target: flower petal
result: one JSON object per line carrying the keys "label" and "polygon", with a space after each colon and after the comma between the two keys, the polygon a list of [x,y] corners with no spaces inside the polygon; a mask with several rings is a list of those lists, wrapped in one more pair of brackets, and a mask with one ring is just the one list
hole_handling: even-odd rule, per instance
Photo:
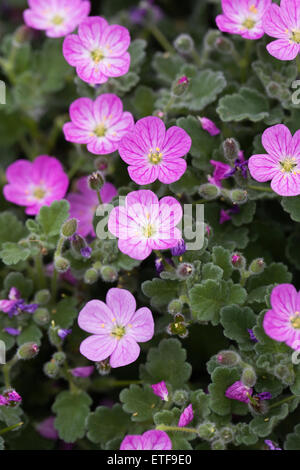
{"label": "flower petal", "polygon": [[291,132],[289,130],[286,126],[282,124],[278,124],[269,128],[265,130],[262,136],[262,144],[265,149],[270,156],[274,157],[278,160],[281,160],[282,157],[288,156],[288,152],[289,148],[292,138]]}
{"label": "flower petal", "polygon": [[107,359],[113,352],[116,349],[118,340],[112,336],[108,335],[92,335],[87,338],[81,343],[80,348],[80,353],[90,360],[96,362],[98,362]]}
{"label": "flower petal", "polygon": [[282,196],[296,196],[300,194],[300,174],[284,173],[278,172],[272,180],[271,184],[271,188],[278,194]]}
{"label": "flower petal", "polygon": [[262,154],[260,155],[254,155],[250,158],[248,162],[248,166],[251,176],[257,181],[261,182],[265,182],[270,180],[275,177],[276,174],[280,171],[277,159],[267,154]]}
{"label": "flower petal", "polygon": [[152,313],[148,307],[142,307],[136,311],[130,320],[130,328],[127,329],[127,335],[132,337],[138,342],[146,342],[152,339],[154,332],[154,323]]}
{"label": "flower petal", "polygon": [[293,60],[296,58],[300,51],[300,45],[296,43],[291,43],[289,39],[276,39],[278,40],[272,42],[267,45],[267,49],[270,54],[276,58],[280,60]]}
{"label": "flower petal", "polygon": [[140,348],[136,341],[131,337],[126,335],[119,340],[117,340],[117,344],[115,349],[112,353],[110,359],[110,364],[112,368],[115,368],[125,366],[135,361],[138,357],[140,353]]}
{"label": "flower petal", "polygon": [[294,314],[297,309],[297,302],[298,296],[297,291],[292,284],[281,284],[272,289],[271,298],[270,298],[273,311],[278,314],[289,317],[289,316]]}
{"label": "flower petal", "polygon": [[167,433],[163,431],[157,430],[149,430],[151,431],[146,431],[143,435],[143,450],[171,450],[172,448],[172,442]]}
{"label": "flower petal", "polygon": [[125,289],[115,288],[111,288],[108,292],[106,296],[106,303],[116,319],[116,323],[122,326],[126,326],[135,312],[136,308],[136,302],[134,296],[129,291]]}
{"label": "flower petal", "polygon": [[99,300],[92,300],[87,303],[80,312],[78,318],[78,324],[80,328],[90,333],[101,335],[109,334],[114,324],[113,320],[114,316],[114,312],[103,302]]}

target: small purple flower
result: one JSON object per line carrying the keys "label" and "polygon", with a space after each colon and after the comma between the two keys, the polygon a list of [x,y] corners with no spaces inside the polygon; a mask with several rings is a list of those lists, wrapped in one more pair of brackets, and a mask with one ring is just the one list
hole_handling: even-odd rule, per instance
{"label": "small purple flower", "polygon": [[249,396],[252,396],[253,391],[252,388],[246,387],[241,381],[237,381],[233,384],[226,390],[225,395],[227,398],[232,399],[246,403],[250,403],[250,399]]}
{"label": "small purple flower", "polygon": [[248,161],[246,161],[245,162],[243,150],[239,152],[239,157],[235,160],[234,167],[224,176],[227,178],[232,177],[236,172],[240,171],[243,177],[246,179],[248,175],[247,171],[248,169]]}
{"label": "small purple flower", "polygon": [[267,392],[262,392],[260,393],[255,395],[254,398],[258,398],[261,401],[265,400],[269,400],[273,398],[272,397],[271,393]]}
{"label": "small purple flower", "polygon": [[21,330],[10,327],[6,327],[5,329],[4,327],[4,331],[12,336],[16,336],[20,335],[21,331]]}
{"label": "small purple flower", "polygon": [[214,123],[214,122],[209,119],[205,117],[198,117],[199,120],[203,129],[208,132],[211,136],[215,136],[220,134],[221,131],[220,130]]}
{"label": "small purple flower", "polygon": [[188,425],[193,419],[194,418],[194,414],[192,404],[190,404],[184,409],[180,416],[178,424],[178,427],[184,427]]}
{"label": "small purple flower", "polygon": [[186,252],[186,245],[184,240],[182,238],[175,247],[171,248],[171,252],[172,256],[180,256]]}
{"label": "small purple flower", "polygon": [[70,370],[71,374],[75,377],[80,377],[85,378],[90,376],[94,371],[94,366],[86,366],[84,367],[80,367],[74,368]]}
{"label": "small purple flower", "polygon": [[159,383],[151,385],[152,388],[155,395],[159,396],[162,400],[167,401],[168,401],[168,390],[164,381],[159,382]]}
{"label": "small purple flower", "polygon": [[158,430],[150,430],[141,435],[127,435],[123,440],[120,447],[120,450],[172,450],[172,444],[171,440],[166,432]]}
{"label": "small purple flower", "polygon": [[5,406],[9,404],[8,400],[7,399],[7,398],[2,395],[0,395],[0,406]]}
{"label": "small purple flower", "polygon": [[70,334],[71,334],[72,330],[73,329],[64,329],[60,328],[57,333],[59,337],[63,340]]}
{"label": "small purple flower", "polygon": [[37,425],[36,429],[39,434],[43,437],[47,439],[53,440],[57,440],[59,436],[57,431],[54,426],[55,417],[54,416],[50,416],[44,420]]}
{"label": "small purple flower", "polygon": [[231,167],[228,164],[213,160],[210,160],[210,163],[215,167],[214,171],[213,176],[208,176],[208,181],[212,184],[214,184],[219,187],[222,187],[222,180],[227,178],[228,173],[231,171]]}
{"label": "small purple flower", "polygon": [[140,2],[139,6],[131,8],[129,14],[130,21],[134,24],[143,25],[147,20],[147,15],[150,14],[151,16],[151,22],[157,23],[163,16],[162,10],[158,6],[154,4],[154,0],[145,0]]}
{"label": "small purple flower", "polygon": [[7,392],[6,396],[8,401],[11,402],[18,403],[16,402],[21,402],[22,400],[21,396],[14,390]]}
{"label": "small purple flower", "polygon": [[26,304],[22,298],[21,300],[21,295],[19,291],[15,287],[11,287],[8,300],[0,300],[0,311],[7,313],[10,318],[24,312],[30,313],[34,313],[37,308],[38,308],[39,304]]}
{"label": "small purple flower", "polygon": [[159,274],[164,271],[164,266],[162,258],[156,258],[155,261],[155,266],[157,274]]}
{"label": "small purple flower", "polygon": [[90,258],[91,256],[92,251],[91,247],[87,246],[83,248],[80,251],[81,255],[85,258]]}
{"label": "small purple flower", "polygon": [[269,448],[269,450],[283,450],[279,447],[276,447],[274,443],[270,440],[266,440],[264,441],[265,443]]}
{"label": "small purple flower", "polygon": [[229,214],[229,211],[228,211],[221,209],[220,214],[219,224],[224,224],[226,222],[231,220],[231,218]]}
{"label": "small purple flower", "polygon": [[250,340],[254,342],[258,342],[257,338],[256,338],[255,334],[254,334],[252,329],[247,329],[248,332],[250,337]]}

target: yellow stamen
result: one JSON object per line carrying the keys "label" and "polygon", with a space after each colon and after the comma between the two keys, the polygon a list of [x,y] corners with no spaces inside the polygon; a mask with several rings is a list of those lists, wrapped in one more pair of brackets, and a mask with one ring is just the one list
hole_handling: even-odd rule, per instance
{"label": "yellow stamen", "polygon": [[104,57],[104,55],[101,49],[96,49],[92,51],[91,52],[91,56],[93,60],[95,63],[99,63]]}

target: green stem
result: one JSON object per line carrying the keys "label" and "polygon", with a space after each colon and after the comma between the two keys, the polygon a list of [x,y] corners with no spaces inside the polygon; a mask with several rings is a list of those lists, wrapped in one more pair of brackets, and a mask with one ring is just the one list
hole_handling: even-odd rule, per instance
{"label": "green stem", "polygon": [[251,40],[246,40],[245,46],[244,55],[240,63],[241,69],[241,76],[242,82],[246,82],[247,78],[247,74],[250,64],[251,54],[253,45]]}
{"label": "green stem", "polygon": [[51,281],[51,289],[52,299],[55,301],[57,293],[57,283],[58,273],[55,268],[54,269]]}
{"label": "green stem", "polygon": [[162,424],[156,427],[157,430],[166,431],[174,431],[181,432],[194,433],[198,433],[198,430],[195,428],[178,427],[174,426],[169,426]]}
{"label": "green stem", "polygon": [[191,53],[191,55],[194,61],[198,67],[201,67],[202,65],[202,61],[198,53],[194,47]]}
{"label": "green stem", "polygon": [[241,272],[241,276],[240,283],[242,287],[244,287],[248,278],[250,277],[250,273],[247,271],[243,271]]}
{"label": "green stem", "polygon": [[76,144],[76,149],[78,154],[78,158],[75,161],[68,173],[69,180],[70,179],[74,178],[73,177],[85,162],[85,155],[83,154],[81,146],[78,144]]}
{"label": "green stem", "polygon": [[250,189],[258,191],[269,192],[273,192],[273,190],[269,187],[264,186],[248,185],[247,188]]}
{"label": "green stem", "polygon": [[11,388],[10,379],[10,373],[11,369],[13,366],[18,360],[18,358],[16,354],[10,361],[3,365],[3,373],[5,388],[7,389]]}
{"label": "green stem", "polygon": [[101,205],[103,205],[103,202],[101,197],[100,190],[97,190],[97,194],[99,203]]}
{"label": "green stem", "polygon": [[151,24],[148,28],[149,30],[155,38],[160,44],[165,51],[173,55],[176,52],[172,45],[165,36],[158,28],[155,24]]}
{"label": "green stem", "polygon": [[61,236],[58,242],[57,247],[55,252],[55,256],[61,256],[64,243],[66,239],[64,238],[66,237]]}
{"label": "green stem", "polygon": [[1,430],[0,431],[0,435],[6,434],[6,433],[11,431],[23,425],[24,424],[23,422],[19,422],[19,423],[12,425],[8,427],[4,428]]}
{"label": "green stem", "polygon": [[45,288],[46,284],[45,279],[43,265],[43,259],[41,253],[39,253],[35,258],[35,263],[36,275],[37,285],[39,289]]}
{"label": "green stem", "polygon": [[269,406],[269,409],[272,409],[277,407],[285,403],[290,401],[295,398],[298,398],[299,400],[299,397],[294,395],[292,395],[280,401]]}
{"label": "green stem", "polygon": [[296,63],[298,67],[298,72],[300,75],[300,56],[299,53],[296,59]]}
{"label": "green stem", "polygon": [[172,95],[171,96],[168,102],[164,108],[163,111],[163,116],[164,120],[166,120],[167,114],[170,109],[175,102],[176,101],[176,97]]}

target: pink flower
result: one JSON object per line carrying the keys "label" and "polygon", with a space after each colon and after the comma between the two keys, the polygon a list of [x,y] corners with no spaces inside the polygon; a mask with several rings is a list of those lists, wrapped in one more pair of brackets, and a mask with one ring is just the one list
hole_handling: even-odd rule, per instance
{"label": "pink flower", "polygon": [[164,431],[156,430],[150,430],[141,435],[129,435],[124,438],[120,446],[120,450],[172,450],[172,443],[168,435]]}
{"label": "pink flower", "polygon": [[74,31],[77,27],[89,14],[91,6],[89,1],[83,0],[28,0],[30,9],[24,10],[24,20],[27,26],[39,30],[45,30],[48,37],[62,37]]}
{"label": "pink flower", "polygon": [[300,293],[298,293],[294,286],[290,284],[282,284],[275,287],[272,291],[270,301],[271,299],[271,309],[265,315],[263,322],[263,326],[266,334],[276,341],[283,342],[295,350],[300,350]]}
{"label": "pink flower", "polygon": [[159,382],[159,383],[151,385],[152,388],[155,395],[159,396],[162,400],[167,401],[168,401],[168,390],[164,381]]}
{"label": "pink flower", "polygon": [[152,183],[157,179],[163,183],[168,184],[179,180],[186,170],[187,164],[185,160],[181,158],[189,152],[191,145],[191,139],[185,131],[177,126],[173,126],[166,131],[165,125],[160,118],[154,116],[150,116],[141,119],[137,122],[133,130],[126,135],[121,141],[119,147],[119,152],[122,159],[129,165],[128,170],[131,179],[139,185],[143,185]]}
{"label": "pink flower", "polygon": [[218,28],[223,32],[240,35],[244,38],[253,40],[261,38],[264,34],[263,24],[262,20],[265,13],[271,4],[271,0],[222,0],[222,4],[223,14],[217,16],[216,21]]}
{"label": "pink flower", "polygon": [[231,220],[232,219],[228,212],[230,212],[223,209],[221,209],[220,212],[219,224],[224,224],[226,222]]}
{"label": "pink flower", "polygon": [[43,437],[47,439],[53,440],[57,440],[59,436],[57,431],[54,426],[55,417],[54,416],[50,416],[38,424],[36,428],[37,432]]}
{"label": "pink flower", "polygon": [[251,176],[256,180],[260,182],[265,182],[271,179],[271,188],[277,193],[282,196],[296,196],[300,194],[300,130],[295,133],[293,138],[288,128],[285,125],[279,124],[265,130],[262,137],[262,143],[268,154],[256,155],[252,156],[249,160],[248,165]]}
{"label": "pink flower", "polygon": [[231,168],[228,164],[213,160],[210,160],[210,163],[215,167],[214,172],[212,177],[208,175],[208,181],[212,184],[214,184],[219,187],[223,187],[221,182],[222,180],[227,178],[231,170]]}
{"label": "pink flower", "polygon": [[9,401],[2,395],[0,395],[0,406],[5,406],[9,404]]}
{"label": "pink flower", "polygon": [[73,102],[70,107],[70,114],[72,122],[66,123],[63,127],[66,140],[80,144],[87,144],[88,151],[94,154],[108,154],[117,150],[120,141],[134,125],[134,120],[132,114],[128,112],[123,112],[123,105],[121,99],[113,94],[102,94],[94,101],[88,98],[80,98]]}
{"label": "pink flower", "polygon": [[106,298],[106,304],[99,300],[93,300],[87,303],[83,309],[79,312],[78,323],[81,329],[93,334],[80,343],[80,352],[91,361],[100,362],[110,357],[110,366],[113,368],[124,366],[134,362],[138,357],[140,353],[140,348],[137,343],[149,341],[153,337],[154,331],[154,323],[151,311],[145,307],[141,308],[136,311],[136,303],[135,299],[131,293],[125,289],[111,288],[108,292]]}
{"label": "pink flower", "polygon": [[179,427],[184,427],[186,426],[193,420],[194,416],[192,404],[191,404],[185,408],[181,414],[179,419],[178,426]]}
{"label": "pink flower", "polygon": [[80,367],[74,368],[70,370],[71,374],[75,377],[81,377],[85,378],[91,376],[94,371],[94,366],[86,366],[84,367]]}
{"label": "pink flower", "polygon": [[9,201],[22,206],[26,207],[25,213],[29,215],[34,215],[38,214],[41,207],[46,205],[50,206],[53,201],[62,199],[65,196],[69,182],[67,176],[64,172],[61,164],[56,158],[43,155],[38,157],[32,162],[25,160],[18,160],[9,166],[6,171],[6,177],[9,184],[4,186],[3,191],[5,198]]}
{"label": "pink flower", "polygon": [[280,60],[294,60],[300,52],[300,5],[299,0],[281,0],[281,4],[280,7],[274,3],[273,3],[264,16],[263,21],[264,30],[268,35],[277,39],[267,45],[267,49],[270,54]]}
{"label": "pink flower", "polygon": [[[98,196],[96,191],[92,190],[88,187],[88,177],[82,177],[77,180],[76,187],[77,191],[68,195],[67,198],[70,204],[70,216],[78,219],[79,220],[77,232],[84,237],[88,235],[96,236],[93,227],[93,219],[95,211],[99,204]],[[109,203],[117,194],[117,190],[113,184],[106,182],[100,190],[100,195],[103,203]]]}
{"label": "pink flower", "polygon": [[233,384],[226,390],[225,395],[227,398],[232,399],[246,403],[250,402],[249,396],[251,396],[253,392],[252,388],[249,388],[244,385],[241,381],[237,381]]}
{"label": "pink flower", "polygon": [[182,217],[182,209],[180,204],[174,197],[164,197],[159,201],[156,195],[151,190],[140,190],[129,193],[126,197],[125,202],[125,206],[119,206],[113,209],[109,215],[108,226],[109,231],[119,239],[118,246],[121,251],[134,259],[142,260],[148,257],[153,250],[169,249],[177,245],[179,240],[182,238],[181,232],[176,226],[180,221]]}
{"label": "pink flower", "polygon": [[130,65],[130,56],[127,50],[130,43],[130,37],[129,32],[125,27],[117,25],[109,25],[105,19],[100,17],[89,17],[80,24],[78,30],[78,35],[73,34],[66,37],[63,44],[63,54],[66,60],[71,66],[76,67],[76,72],[81,79],[91,84],[101,84],[106,82],[109,77],[118,77],[127,73]]}
{"label": "pink flower", "polygon": [[214,124],[214,122],[209,119],[205,117],[198,117],[199,120],[203,129],[208,132],[211,136],[215,136],[221,133],[220,129]]}

